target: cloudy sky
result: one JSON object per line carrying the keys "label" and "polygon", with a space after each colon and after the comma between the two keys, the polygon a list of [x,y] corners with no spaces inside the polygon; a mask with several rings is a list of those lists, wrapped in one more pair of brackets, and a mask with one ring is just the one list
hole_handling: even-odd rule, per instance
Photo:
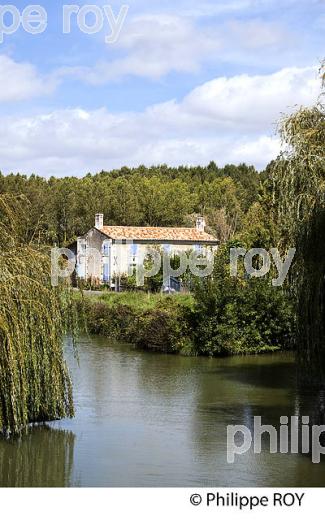
{"label": "cloudy sky", "polygon": [[[261,169],[279,152],[279,142],[276,136],[276,123],[281,113],[290,111],[297,105],[314,103],[319,93],[318,67],[324,55],[325,0],[136,0],[75,2],[81,7],[86,4],[97,5],[103,14],[103,30],[93,34],[85,34],[78,28],[76,15],[71,15],[70,34],[63,34],[63,5],[69,2],[40,0],[48,16],[46,31],[41,34],[29,34],[22,27],[12,34],[4,34],[0,49],[0,111],[0,171],[5,172],[35,173],[45,176],[82,175],[86,173],[128,165],[167,163],[171,165],[188,164],[206,164],[213,160],[218,164],[248,162]],[[123,21],[123,2],[129,7],[116,42],[106,44],[105,37],[111,40],[112,29],[102,7],[110,5],[116,19]],[[22,11],[27,2],[9,2]],[[0,22],[8,26],[13,20],[6,14]],[[85,21],[91,27],[96,19],[90,14]]]}

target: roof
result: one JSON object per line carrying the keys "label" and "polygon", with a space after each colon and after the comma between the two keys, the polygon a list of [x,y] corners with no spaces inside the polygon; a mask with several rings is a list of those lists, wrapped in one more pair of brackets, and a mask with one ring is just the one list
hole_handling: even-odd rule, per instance
{"label": "roof", "polygon": [[201,232],[194,228],[153,227],[142,227],[120,226],[104,226],[100,231],[109,237],[118,240],[124,239],[144,241],[192,242],[199,243],[201,242],[217,244],[220,242],[215,237],[205,232]]}

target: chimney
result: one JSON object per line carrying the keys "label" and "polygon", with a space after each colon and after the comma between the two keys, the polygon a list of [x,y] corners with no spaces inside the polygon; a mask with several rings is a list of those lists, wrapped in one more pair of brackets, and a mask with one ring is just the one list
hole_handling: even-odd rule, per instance
{"label": "chimney", "polygon": [[205,228],[205,221],[204,217],[197,217],[196,222],[196,227],[197,231],[202,232],[204,232]]}
{"label": "chimney", "polygon": [[95,215],[95,228],[99,230],[101,230],[103,227],[104,215],[101,213],[99,213]]}

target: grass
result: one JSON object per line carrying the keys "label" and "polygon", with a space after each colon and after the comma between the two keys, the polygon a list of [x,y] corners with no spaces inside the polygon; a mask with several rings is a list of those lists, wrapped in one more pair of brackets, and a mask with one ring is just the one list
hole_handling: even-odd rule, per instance
{"label": "grass", "polygon": [[192,295],[188,294],[176,294],[170,295],[146,293],[142,292],[137,292],[122,292],[121,293],[109,292],[104,294],[94,295],[90,295],[89,298],[105,303],[110,308],[114,307],[117,305],[125,305],[134,310],[144,312],[155,308],[164,307],[170,302],[178,304],[192,309],[194,303],[194,299]]}

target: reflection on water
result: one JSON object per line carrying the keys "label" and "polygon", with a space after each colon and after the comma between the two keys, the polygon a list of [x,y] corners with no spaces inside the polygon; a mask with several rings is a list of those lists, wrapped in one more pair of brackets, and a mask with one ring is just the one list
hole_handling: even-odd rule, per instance
{"label": "reflection on water", "polygon": [[38,426],[30,429],[27,435],[9,441],[0,438],[0,486],[5,487],[42,487],[46,486],[55,487],[65,487],[70,485],[70,480],[73,463],[73,454],[75,435],[71,432],[53,429],[48,426]]}
{"label": "reflection on water", "polygon": [[297,387],[295,364],[292,356],[285,354],[220,359],[190,358],[138,351],[127,345],[113,344],[103,337],[82,338],[79,348],[79,366],[73,356],[72,350],[67,345],[67,358],[73,376],[76,407],[76,418],[52,423],[50,428],[34,428],[29,436],[18,441],[0,441],[0,485],[5,486],[267,486],[325,486],[325,463],[312,464],[310,454],[269,454],[267,435],[263,440],[261,454],[247,453],[237,458],[233,465],[227,464],[226,443],[227,424],[243,424],[252,428],[254,415],[262,416],[262,423],[273,425],[279,430],[280,416],[309,415],[316,424],[324,424],[324,393],[301,392]]}

